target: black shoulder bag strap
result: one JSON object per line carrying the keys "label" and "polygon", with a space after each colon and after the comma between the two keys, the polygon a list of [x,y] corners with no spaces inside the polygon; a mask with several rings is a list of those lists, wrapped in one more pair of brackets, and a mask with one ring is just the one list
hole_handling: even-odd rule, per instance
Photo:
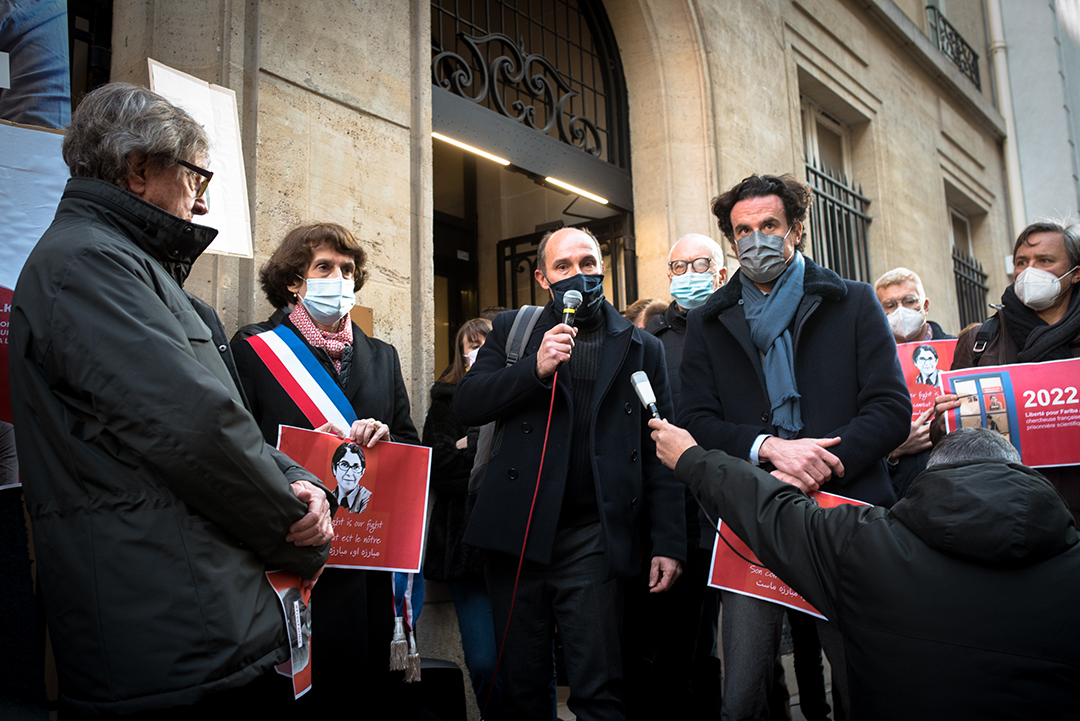
{"label": "black shoulder bag strap", "polygon": [[990,342],[998,335],[1000,328],[1000,319],[996,314],[985,321],[981,326],[976,334],[973,349],[972,366],[978,366],[981,358]]}
{"label": "black shoulder bag strap", "polygon": [[[521,308],[516,315],[510,330],[506,345],[506,367],[514,365],[524,354],[533,330],[543,309],[541,306],[526,305]],[[481,487],[488,462],[493,453],[497,453],[499,440],[501,440],[502,425],[501,421],[491,421],[480,428],[477,441],[477,450],[470,476],[468,491],[470,495],[477,493]]]}

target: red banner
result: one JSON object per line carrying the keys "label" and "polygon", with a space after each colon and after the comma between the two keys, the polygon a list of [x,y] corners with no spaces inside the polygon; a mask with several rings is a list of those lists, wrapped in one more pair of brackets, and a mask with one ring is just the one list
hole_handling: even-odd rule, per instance
{"label": "red banner", "polygon": [[424,540],[430,466],[430,448],[382,441],[370,448],[357,446],[332,435],[289,426],[280,426],[278,448],[316,476],[337,495],[340,508],[333,522],[336,535],[331,547],[328,566],[414,573],[420,570]]}
{"label": "red banner", "polygon": [[[714,545],[709,586],[775,603],[802,611],[823,619],[828,620],[794,590],[763,565],[745,543],[721,521],[718,525],[718,533]],[[821,508],[830,508],[842,505],[870,505],[863,502],[832,494],[816,491],[809,495]]]}
{"label": "red banner", "polygon": [[946,414],[946,426],[949,431],[961,427],[983,427],[996,431],[1009,440],[1018,451],[1024,464],[1030,467],[1080,465],[1080,358],[1065,360],[973,368],[941,373],[946,392],[960,396],[962,405]]}
{"label": "red banner", "polygon": [[302,579],[298,576],[282,571],[268,571],[265,575],[277,594],[281,603],[290,644],[290,660],[278,665],[276,669],[278,673],[293,678],[294,698],[298,698],[311,689],[312,683],[310,605],[311,607],[311,589],[302,589]]}
{"label": "red banner", "polygon": [[934,407],[934,400],[940,393],[940,374],[951,367],[956,343],[956,339],[904,343],[897,345],[897,352],[911,398],[913,423],[923,412]]}

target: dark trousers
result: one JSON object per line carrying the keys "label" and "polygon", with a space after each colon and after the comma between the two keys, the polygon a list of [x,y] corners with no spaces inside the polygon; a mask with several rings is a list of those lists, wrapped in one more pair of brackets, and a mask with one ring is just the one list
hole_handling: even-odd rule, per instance
{"label": "dark trousers", "polygon": [[682,719],[719,718],[720,688],[719,660],[709,653],[715,646],[715,631],[719,610],[718,605],[709,604],[715,616],[711,619],[703,618],[703,606],[711,557],[710,551],[695,547],[690,549],[683,572],[671,589],[659,594],[649,593],[647,572],[633,579],[626,591],[626,608],[623,637],[625,658],[624,671],[625,702],[628,719],[678,718]]}
{"label": "dark trousers", "polygon": [[[570,694],[567,705],[580,721],[625,719],[621,697],[621,660],[620,641],[622,586],[618,580],[606,580],[600,523],[559,530],[550,566],[526,561],[522,567],[512,618],[497,674],[502,683],[503,718],[551,721],[555,714],[549,689],[554,671],[553,643],[556,626],[563,644]],[[518,558],[504,554],[485,553],[485,571],[495,621],[496,641],[501,644],[510,612]]]}

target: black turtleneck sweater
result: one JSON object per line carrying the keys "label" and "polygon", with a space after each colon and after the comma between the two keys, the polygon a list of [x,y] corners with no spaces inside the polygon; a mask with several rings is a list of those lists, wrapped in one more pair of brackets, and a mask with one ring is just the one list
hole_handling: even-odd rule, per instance
{"label": "black turtleneck sweater", "polygon": [[573,401],[573,429],[570,453],[570,462],[559,521],[560,527],[575,527],[598,521],[599,517],[592,467],[592,447],[591,428],[593,399],[605,332],[603,311],[598,311],[586,319],[579,319],[577,326],[578,330],[568,367],[572,379]]}

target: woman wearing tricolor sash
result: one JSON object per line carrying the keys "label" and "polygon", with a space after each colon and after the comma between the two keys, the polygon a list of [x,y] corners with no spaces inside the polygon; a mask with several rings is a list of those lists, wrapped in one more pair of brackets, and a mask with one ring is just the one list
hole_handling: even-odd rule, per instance
{"label": "woman wearing tricolor sash", "polygon": [[[279,425],[328,430],[333,428],[363,448],[384,440],[415,444],[421,443],[410,417],[410,407],[396,350],[389,344],[365,335],[348,315],[367,276],[365,252],[352,233],[338,224],[324,223],[297,227],[289,232],[260,272],[260,282],[267,299],[277,309],[266,322],[243,327],[231,341],[239,374],[253,414],[269,444],[277,444]],[[328,710],[340,708],[336,702],[344,692],[350,698],[363,698],[377,709],[401,688],[402,673],[388,673],[388,655],[394,623],[392,573],[331,568],[325,570],[313,594],[312,628],[314,684],[302,703]]]}

